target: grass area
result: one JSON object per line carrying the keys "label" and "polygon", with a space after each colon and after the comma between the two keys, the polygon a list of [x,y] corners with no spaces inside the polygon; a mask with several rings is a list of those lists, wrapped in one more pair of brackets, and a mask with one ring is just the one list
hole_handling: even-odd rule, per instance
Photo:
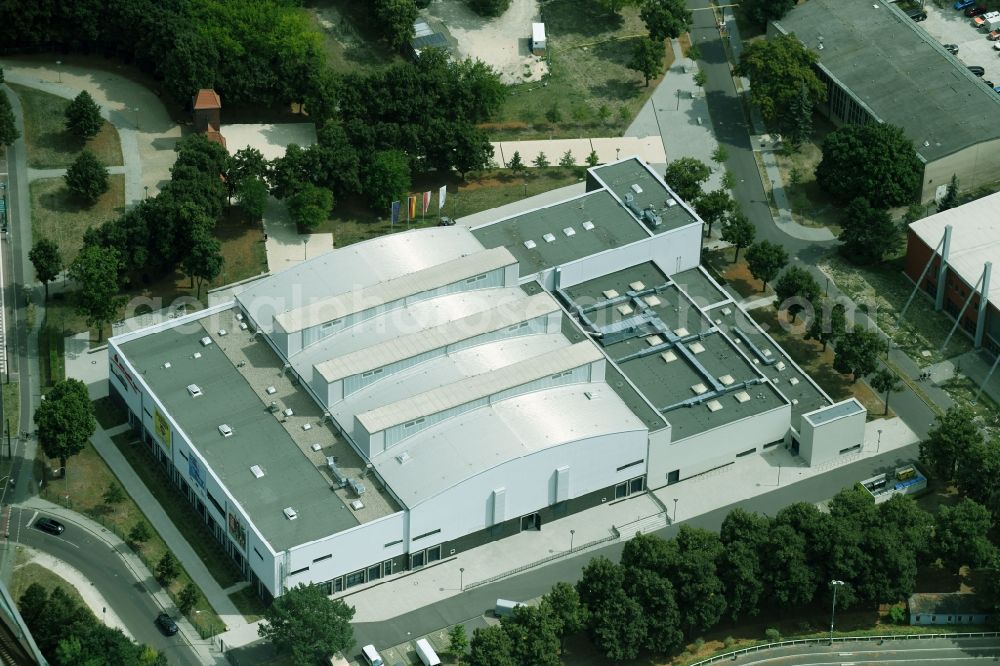
{"label": "grass area", "polygon": [[[931,299],[922,293],[917,294],[910,305],[903,323],[899,324],[899,313],[912,293],[914,285],[904,273],[902,257],[869,267],[857,267],[838,256],[833,255],[820,265],[841,289],[873,318],[881,330],[891,337],[896,345],[921,366],[939,362],[948,357],[966,353],[972,349],[972,342],[962,331],[956,331],[943,355],[939,350],[955,322],[943,312],[935,311]],[[926,357],[923,352],[931,352]]]}
{"label": "grass area", "polygon": [[[653,91],[659,79],[651,80],[647,87],[641,74],[627,67],[636,40],[648,34],[637,7],[625,6],[615,17],[593,0],[552,0],[541,5],[541,19],[546,25],[549,74],[541,81],[512,86],[496,123],[486,125],[492,139],[575,138],[582,136],[620,136]],[[672,50],[668,42],[663,67],[664,72],[673,62]],[[600,118],[599,109],[606,106],[609,116],[605,119]],[[557,108],[560,118],[554,120],[546,116]]]}
{"label": "grass area", "polygon": [[227,595],[236,607],[248,622],[254,622],[262,618],[266,608],[264,603],[255,591],[252,585]]}
{"label": "grass area", "polygon": [[836,128],[818,113],[813,116],[813,132],[809,141],[803,144],[797,152],[787,155],[777,152],[775,156],[794,221],[809,227],[825,227],[838,236],[841,230],[840,224],[841,206],[836,205],[816,181],[814,172],[822,158],[821,145],[826,136]]}
{"label": "grass area", "polygon": [[154,461],[148,450],[131,430],[113,437],[113,441],[133,469],[160,504],[175,526],[192,548],[221,587],[226,588],[242,581],[242,577],[235,565],[202,521],[192,519],[194,508],[170,480],[160,464]]}
{"label": "grass area", "polygon": [[54,178],[35,180],[30,183],[30,191],[32,211],[32,232],[34,240],[45,238],[53,241],[58,245],[64,266],[69,266],[82,247],[84,234],[87,229],[100,226],[106,222],[118,217],[124,211],[124,175],[109,175],[109,190],[92,206],[88,207],[80,204],[66,186],[62,178]]}
{"label": "grass area", "polygon": [[323,48],[331,68],[341,74],[372,71],[396,62],[402,62],[402,57],[387,47],[376,31],[372,30],[368,22],[370,14],[368,3],[362,3],[355,0],[310,0],[305,3],[305,9],[316,27],[324,36]]}
{"label": "grass area", "polygon": [[[832,398],[837,401],[854,396],[867,408],[869,418],[882,418],[885,407],[883,401],[861,380],[856,381],[849,375],[842,375],[833,368],[833,350],[829,345],[824,352],[822,343],[812,340],[806,340],[802,335],[801,319],[789,330],[789,322],[779,319],[779,314],[773,306],[751,310],[750,314],[776,341],[803,370]],[[888,417],[894,416],[890,409]]]}
{"label": "grass area", "polygon": [[[49,461],[39,452],[39,462],[42,468],[35,477],[46,479],[40,493],[41,497],[81,513],[100,523],[123,539],[137,522],[149,522],[138,507],[130,497],[120,504],[109,506],[105,503],[102,496],[110,484],[118,480],[89,442],[81,453],[71,458],[67,464],[67,472],[64,478],[51,478],[50,469],[58,465],[58,461]],[[225,630],[225,625],[200,593],[198,602],[188,615],[205,637]],[[136,551],[151,571],[169,549],[161,537],[152,528],[153,536]],[[193,581],[182,566],[180,575],[165,588],[176,604],[180,590]]]}
{"label": "grass area", "polygon": [[9,433],[16,433],[20,432],[20,407],[19,382],[8,382],[3,384],[2,391],[5,418],[7,422],[6,424],[0,424],[0,432],[5,428],[9,428]]}
{"label": "grass area", "polygon": [[739,261],[735,263],[732,260],[735,253],[734,249],[722,249],[703,253],[703,263],[712,275],[722,284],[727,285],[744,298],[760,298],[774,293],[769,284],[766,291],[761,291],[762,283],[753,277],[744,258],[746,247],[740,251]]}
{"label": "grass area", "polygon": [[101,130],[94,138],[84,142],[65,129],[65,110],[71,100],[24,86],[8,83],[20,99],[24,114],[28,166],[34,168],[67,168],[84,148],[88,148],[95,153],[99,160],[107,166],[121,166],[123,161],[118,133],[110,123],[105,121]]}
{"label": "grass area", "polygon": [[[89,330],[91,345],[98,340],[97,328],[88,327],[85,318],[76,311],[68,294],[51,294],[45,309],[45,317],[39,330],[39,353],[43,388],[49,387],[58,381],[65,378],[65,347],[64,338],[74,332]],[[104,327],[103,336],[105,340],[112,333],[110,324]]]}
{"label": "grass area", "polygon": [[[507,170],[490,170],[469,176],[464,183],[452,175],[445,178],[449,188],[448,197],[442,213],[454,217],[459,217],[504,205],[518,200],[579,182],[580,178],[576,170],[552,167],[544,169],[532,169],[530,175],[515,177]],[[370,211],[365,202],[359,199],[348,199],[335,208],[332,219],[316,228],[314,232],[333,232],[335,247],[341,247],[390,233],[394,230],[387,217],[379,217]],[[438,224],[438,216],[436,212],[436,190],[441,184],[441,176],[435,176],[432,182],[428,176],[426,182],[415,182],[413,190],[430,189],[434,192],[433,202],[425,219],[419,219],[409,224],[396,223],[395,231],[432,226]]]}
{"label": "grass area", "polygon": [[207,288],[215,288],[258,275],[268,270],[262,224],[258,221],[250,221],[240,209],[230,208],[216,225],[215,231],[221,245],[221,251],[224,261],[223,268],[220,274]]}
{"label": "grass area", "polygon": [[[13,599],[17,602],[28,587],[35,583],[41,585],[50,591],[55,588],[61,588],[75,601],[85,608],[89,608],[75,587],[59,575],[38,564],[29,561],[15,565],[9,590]],[[18,558],[20,561],[22,554],[22,548],[18,546]]]}

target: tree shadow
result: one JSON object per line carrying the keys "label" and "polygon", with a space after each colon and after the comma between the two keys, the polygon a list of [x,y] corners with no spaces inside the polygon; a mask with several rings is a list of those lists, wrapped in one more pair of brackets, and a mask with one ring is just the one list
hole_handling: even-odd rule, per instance
{"label": "tree shadow", "polygon": [[92,207],[77,197],[65,186],[63,186],[51,192],[44,193],[39,197],[39,201],[44,208],[53,211],[67,213],[80,213]]}
{"label": "tree shadow", "polygon": [[58,131],[43,132],[35,138],[35,143],[39,148],[48,150],[57,153],[68,155],[74,154],[82,150],[87,143],[82,139],[65,129]]}
{"label": "tree shadow", "polygon": [[556,0],[542,5],[541,16],[549,34],[576,34],[584,36],[594,36],[620,29],[625,21],[620,14],[612,14],[606,9],[602,7],[594,0]]}

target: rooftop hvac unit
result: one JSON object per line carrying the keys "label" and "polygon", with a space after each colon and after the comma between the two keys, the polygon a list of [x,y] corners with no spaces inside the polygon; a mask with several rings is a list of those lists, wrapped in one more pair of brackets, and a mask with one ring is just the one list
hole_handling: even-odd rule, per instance
{"label": "rooftop hvac unit", "polygon": [[662,224],[662,218],[651,210],[643,210],[641,216],[643,220],[649,227],[654,229],[658,227]]}
{"label": "rooftop hvac unit", "polygon": [[327,464],[330,471],[335,480],[337,487],[344,487],[348,482],[349,478],[345,473],[336,466],[336,459],[333,457],[327,457]]}
{"label": "rooftop hvac unit", "polygon": [[287,507],[283,509],[283,513],[288,520],[294,520],[297,518],[297,514],[296,510],[292,507]]}
{"label": "rooftop hvac unit", "polygon": [[355,479],[350,479],[348,482],[352,490],[356,495],[360,497],[364,494],[366,490],[364,485],[359,480]]}
{"label": "rooftop hvac unit", "polygon": [[206,347],[212,344],[213,342],[211,337],[206,335],[200,339],[200,342],[202,346],[206,346]]}
{"label": "rooftop hvac unit", "polygon": [[230,437],[233,433],[232,428],[226,424],[222,424],[218,426],[219,433],[224,437]]}

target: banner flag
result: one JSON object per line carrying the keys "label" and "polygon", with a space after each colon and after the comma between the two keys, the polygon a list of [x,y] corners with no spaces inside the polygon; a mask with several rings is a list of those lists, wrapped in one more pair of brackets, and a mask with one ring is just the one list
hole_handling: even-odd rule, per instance
{"label": "banner flag", "polygon": [[447,186],[442,186],[439,191],[438,204],[439,202],[439,211],[444,207],[447,191]]}
{"label": "banner flag", "polygon": [[430,203],[431,199],[432,193],[431,191],[427,191],[423,193],[422,210],[422,214],[426,214],[429,208]]}
{"label": "banner flag", "polygon": [[399,201],[392,202],[391,215],[391,224],[394,224],[399,221],[401,202]]}
{"label": "banner flag", "polygon": [[409,221],[415,219],[416,213],[417,196],[413,195],[408,197],[408,215],[407,220]]}

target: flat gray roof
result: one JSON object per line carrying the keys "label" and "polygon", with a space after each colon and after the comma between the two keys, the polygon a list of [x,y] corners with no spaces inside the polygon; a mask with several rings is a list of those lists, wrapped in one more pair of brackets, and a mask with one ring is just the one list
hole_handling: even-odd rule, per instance
{"label": "flat gray roof", "polygon": [[[506,247],[519,263],[521,277],[532,275],[548,268],[568,263],[599,252],[631,243],[650,236],[639,223],[608,191],[598,190],[569,200],[475,228],[471,233],[487,248]],[[550,243],[543,237],[550,233],[553,239]],[[567,236],[564,229],[573,229],[573,235]],[[584,222],[594,225],[590,230],[584,228]],[[531,248],[524,246],[529,240],[535,245]]]}
{"label": "flat gray roof", "polygon": [[797,5],[775,25],[781,32],[792,33],[808,48],[819,56],[819,64],[874,113],[879,120],[901,127],[914,143],[918,153],[928,161],[933,161],[967,147],[1000,137],[1000,97],[969,71],[963,62],[950,54],[915,22],[883,0],[812,0]]}
{"label": "flat gray roof", "polygon": [[730,296],[725,292],[705,273],[703,268],[699,266],[682,272],[673,274],[670,279],[702,308],[724,301],[730,300]]}
{"label": "flat gray roof", "polygon": [[853,415],[864,411],[864,407],[854,399],[850,399],[812,413],[805,414],[804,418],[808,419],[814,426],[818,426],[846,416]]}
{"label": "flat gray roof", "polygon": [[654,233],[661,233],[699,222],[697,218],[681,205],[679,197],[657,176],[653,174],[648,166],[637,159],[633,158],[593,168],[591,172],[598,182],[624,202],[627,197],[632,197],[636,206],[643,210],[651,207],[662,220],[660,226],[650,229]]}
{"label": "flat gray roof", "polygon": [[[339,467],[355,479],[362,474],[366,464],[329,428],[315,402],[283,374],[281,362],[265,341],[240,330],[231,310],[195,322],[142,336],[122,344],[121,349],[201,455],[276,552],[348,529],[361,523],[398,511],[398,505],[372,482],[365,483],[364,509],[357,513],[347,505],[355,497],[343,489],[334,490],[324,464],[326,456],[337,456]],[[295,413],[284,420],[267,408],[271,399]],[[217,427],[224,422],[232,428],[233,436],[223,438]],[[293,506],[299,517],[288,521],[282,511]],[[186,386],[196,384],[203,394],[192,398]],[[265,473],[259,480],[251,471],[251,465],[259,465]],[[198,341],[208,334],[215,342],[205,347]],[[321,444],[320,452],[310,450],[313,443]],[[265,392],[270,385],[277,390],[272,396]],[[219,329],[231,331],[220,338]]]}

